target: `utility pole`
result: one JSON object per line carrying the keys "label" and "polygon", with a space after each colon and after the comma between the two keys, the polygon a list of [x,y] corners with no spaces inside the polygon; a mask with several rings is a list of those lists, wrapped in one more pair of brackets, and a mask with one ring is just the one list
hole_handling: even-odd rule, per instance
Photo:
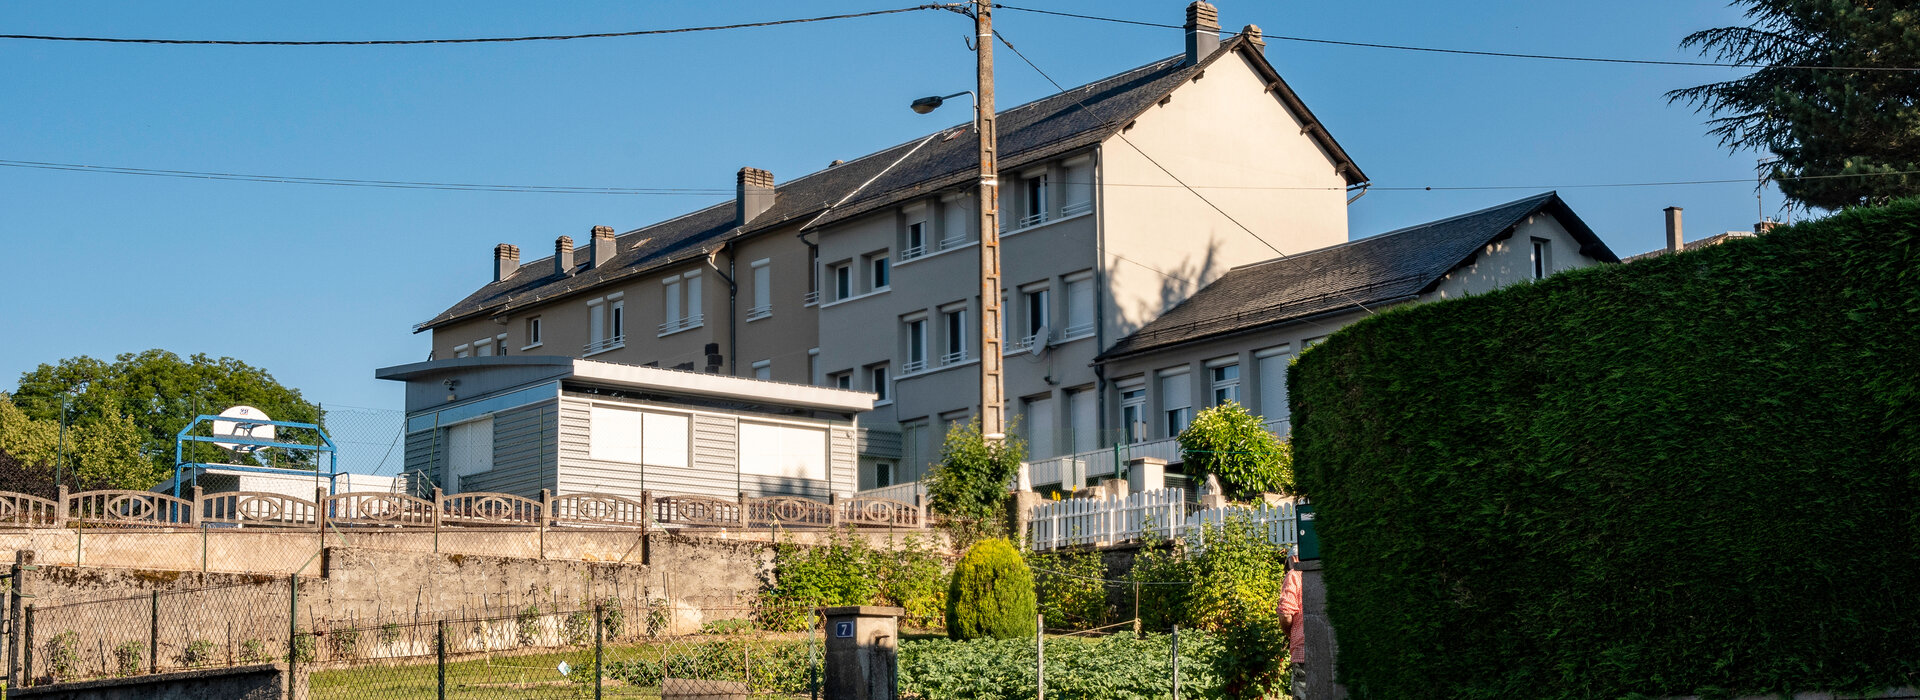
{"label": "utility pole", "polygon": [[981,356],[980,360],[982,433],[989,442],[1001,441],[1005,436],[1002,317],[997,168],[997,139],[994,95],[992,5],[989,0],[973,0],[976,29],[977,78],[976,103],[976,121],[979,149],[978,221],[980,234]]}
{"label": "utility pole", "polygon": [[60,431],[59,461],[56,465],[56,487],[64,485],[63,478],[64,466],[67,461],[66,446],[66,438],[70,409],[70,395],[62,393],[62,411]]}

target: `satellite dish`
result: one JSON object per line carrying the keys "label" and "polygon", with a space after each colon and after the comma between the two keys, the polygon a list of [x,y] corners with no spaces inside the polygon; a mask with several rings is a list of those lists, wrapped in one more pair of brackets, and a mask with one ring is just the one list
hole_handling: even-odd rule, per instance
{"label": "satellite dish", "polygon": [[1030,355],[1036,357],[1040,357],[1047,348],[1050,341],[1050,326],[1043,325],[1032,335],[1032,340],[1027,349]]}
{"label": "satellite dish", "polygon": [[[257,440],[275,440],[275,426],[260,422],[272,420],[261,410],[250,406],[241,405],[228,408],[218,415],[225,420],[216,419],[212,423],[211,430],[214,437],[236,437]],[[261,448],[257,445],[245,445],[233,443],[216,442],[214,444],[230,451],[250,452]]]}

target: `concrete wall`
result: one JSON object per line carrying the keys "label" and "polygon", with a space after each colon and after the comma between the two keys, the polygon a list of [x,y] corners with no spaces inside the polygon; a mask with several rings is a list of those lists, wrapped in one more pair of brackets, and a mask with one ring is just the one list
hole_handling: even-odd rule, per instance
{"label": "concrete wall", "polygon": [[1114,340],[1129,334],[1235,266],[1278,257],[1274,251],[1180,185],[1182,181],[1286,255],[1344,242],[1348,237],[1344,179],[1335,172],[1335,162],[1302,130],[1303,124],[1265,85],[1249,60],[1237,53],[1217,60],[1198,79],[1172,92],[1170,101],[1146,111],[1121,135],[1102,144],[1101,203],[1105,254],[1101,263],[1113,296],[1104,310],[1103,339]]}
{"label": "concrete wall", "polygon": [[280,700],[286,697],[285,667],[281,664],[260,664],[228,668],[206,669],[132,677],[78,682],[11,690],[8,697],[37,700]]}

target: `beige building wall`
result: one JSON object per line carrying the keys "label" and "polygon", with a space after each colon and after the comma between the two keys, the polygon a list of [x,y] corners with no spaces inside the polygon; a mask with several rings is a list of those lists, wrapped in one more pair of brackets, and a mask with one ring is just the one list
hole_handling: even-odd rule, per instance
{"label": "beige building wall", "polygon": [[[1233,221],[1239,222],[1286,255],[1345,242],[1348,236],[1344,178],[1335,171],[1335,161],[1301,129],[1304,125],[1265,85],[1247,58],[1235,52],[1218,60],[1192,82],[1173,92],[1169,100],[1141,115],[1130,127],[1101,146],[1105,256],[1102,262],[1112,288],[1103,337],[1116,340],[1141,327],[1233,267],[1279,256]],[[1233,218],[1229,219],[1180,185],[1190,185]]]}
{"label": "beige building wall", "polygon": [[[771,380],[798,383],[814,383],[809,373],[809,350],[818,346],[819,330],[817,306],[809,304],[810,248],[790,227],[753,236],[730,244],[716,262],[724,269],[730,261],[737,288],[733,325],[738,342],[728,342],[725,326],[728,322],[722,315],[715,336],[725,354],[731,348],[730,366],[723,368],[722,373],[746,377],[756,376],[754,364],[764,361]],[[755,265],[764,263],[769,290],[766,296],[770,311],[764,315],[753,314],[757,299]],[[725,280],[721,281],[720,310],[725,310]]]}
{"label": "beige building wall", "polygon": [[1553,215],[1539,211],[1518,224],[1509,237],[1491,243],[1480,250],[1473,263],[1453,270],[1446,275],[1431,295],[1435,298],[1453,298],[1486,292],[1496,288],[1534,278],[1534,242],[1543,242],[1543,271],[1547,275],[1566,270],[1592,265],[1599,262],[1580,253],[1581,245]]}

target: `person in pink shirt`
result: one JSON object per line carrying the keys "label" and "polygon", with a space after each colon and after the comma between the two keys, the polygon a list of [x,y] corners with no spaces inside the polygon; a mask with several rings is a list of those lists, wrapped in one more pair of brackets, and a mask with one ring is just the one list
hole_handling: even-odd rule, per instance
{"label": "person in pink shirt", "polygon": [[1279,614],[1287,632],[1289,657],[1290,664],[1297,666],[1302,662],[1304,647],[1304,616],[1302,612],[1302,585],[1301,574],[1297,567],[1299,561],[1297,554],[1289,557],[1288,565],[1279,604]]}

